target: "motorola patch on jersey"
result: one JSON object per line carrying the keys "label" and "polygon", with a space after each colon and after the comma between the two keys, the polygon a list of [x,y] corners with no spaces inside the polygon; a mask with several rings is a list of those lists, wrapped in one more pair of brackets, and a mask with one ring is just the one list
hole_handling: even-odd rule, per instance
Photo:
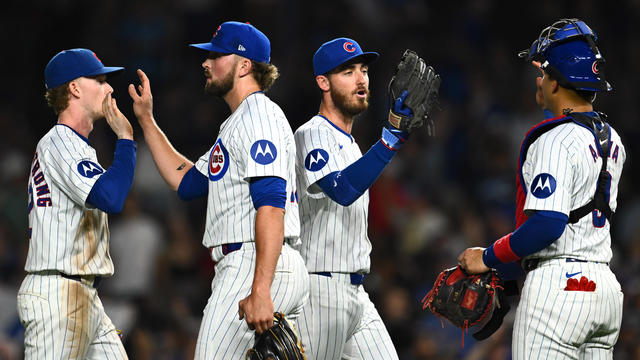
{"label": "motorola patch on jersey", "polygon": [[266,165],[274,162],[277,156],[277,150],[275,146],[271,141],[264,139],[255,142],[252,146],[250,150],[251,158],[259,164]]}
{"label": "motorola patch on jersey", "polygon": [[305,159],[305,168],[308,170],[313,172],[318,171],[324,167],[327,163],[329,159],[329,154],[323,149],[317,148],[319,149],[314,149],[309,152]]}
{"label": "motorola patch on jersey", "polygon": [[229,162],[229,158],[228,153],[221,140],[222,139],[218,139],[211,150],[208,167],[209,177],[210,181],[216,181],[224,176],[228,168]]}
{"label": "motorola patch on jersey", "polygon": [[533,180],[531,184],[531,193],[537,198],[544,199],[550,196],[555,192],[556,188],[556,182],[555,178],[551,175],[547,173],[541,173],[536,176]]}
{"label": "motorola patch on jersey", "polygon": [[79,162],[77,166],[77,169],[80,175],[84,177],[91,178],[95,176],[96,175],[103,173],[104,171],[100,165],[96,163],[89,160],[84,160],[80,162]]}

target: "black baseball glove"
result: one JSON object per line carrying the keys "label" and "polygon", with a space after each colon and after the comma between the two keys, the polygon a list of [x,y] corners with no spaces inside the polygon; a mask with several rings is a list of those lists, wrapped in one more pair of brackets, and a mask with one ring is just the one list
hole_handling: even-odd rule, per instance
{"label": "black baseball glove", "polygon": [[260,335],[256,335],[255,342],[253,348],[249,349],[246,354],[246,359],[251,360],[305,360],[304,352],[300,340],[293,326],[285,317],[282,313],[275,312],[274,315],[274,325]]}
{"label": "black baseball glove", "polygon": [[426,294],[422,301],[424,309],[428,308],[436,315],[449,321],[456,326],[462,328],[464,333],[468,328],[481,324],[483,328],[472,335],[480,341],[485,339],[495,332],[501,324],[504,317],[509,310],[509,306],[504,293],[504,283],[495,270],[480,274],[468,275],[459,267],[447,269],[440,273],[431,291]]}
{"label": "black baseball glove", "polygon": [[441,80],[439,76],[431,66],[426,65],[425,61],[414,52],[407,49],[403,55],[388,86],[388,90],[392,103],[388,120],[393,127],[409,133],[427,123],[428,134],[433,136],[433,121],[430,117],[431,112],[439,106],[438,93]]}

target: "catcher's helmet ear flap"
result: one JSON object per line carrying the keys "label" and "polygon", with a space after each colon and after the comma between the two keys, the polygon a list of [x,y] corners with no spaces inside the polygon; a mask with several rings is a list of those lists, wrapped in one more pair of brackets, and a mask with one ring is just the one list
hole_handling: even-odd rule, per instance
{"label": "catcher's helmet ear flap", "polygon": [[597,92],[613,90],[611,86],[605,79],[604,72],[605,60],[596,45],[597,36],[583,21],[576,19],[561,19],[543,30],[528,50],[521,51],[518,55],[528,61],[537,61],[541,63],[541,68],[559,82],[561,86],[576,90]]}

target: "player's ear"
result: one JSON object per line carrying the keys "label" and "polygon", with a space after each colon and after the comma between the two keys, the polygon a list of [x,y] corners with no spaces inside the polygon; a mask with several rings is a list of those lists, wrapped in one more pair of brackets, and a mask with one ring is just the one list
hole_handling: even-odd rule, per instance
{"label": "player's ear", "polygon": [[319,75],[316,77],[316,81],[319,88],[324,92],[329,91],[330,89],[330,83],[327,77],[323,75]]}
{"label": "player's ear", "polygon": [[79,97],[81,92],[80,89],[78,81],[78,79],[73,79],[75,80],[70,81],[67,85],[69,89],[69,93],[73,96],[75,97]]}
{"label": "player's ear", "polygon": [[251,60],[248,59],[243,57],[239,57],[240,61],[236,64],[237,66],[237,73],[239,77],[243,77],[251,73],[252,71],[252,64]]}

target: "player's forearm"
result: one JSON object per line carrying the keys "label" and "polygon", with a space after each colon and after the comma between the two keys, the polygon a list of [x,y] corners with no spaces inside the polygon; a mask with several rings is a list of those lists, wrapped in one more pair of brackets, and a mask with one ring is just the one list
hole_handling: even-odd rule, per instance
{"label": "player's forearm", "polygon": [[153,120],[145,122],[140,121],[146,142],[152,154],[155,163],[162,177],[173,190],[177,191],[181,181],[187,171],[193,166],[192,162],[178,152],[172,145],[166,136]]}
{"label": "player's forearm", "polygon": [[255,222],[255,234],[256,260],[253,284],[252,285],[252,293],[270,293],[270,289],[278,259],[281,252],[284,236],[284,210],[278,207],[266,206],[262,206],[257,211]]}

